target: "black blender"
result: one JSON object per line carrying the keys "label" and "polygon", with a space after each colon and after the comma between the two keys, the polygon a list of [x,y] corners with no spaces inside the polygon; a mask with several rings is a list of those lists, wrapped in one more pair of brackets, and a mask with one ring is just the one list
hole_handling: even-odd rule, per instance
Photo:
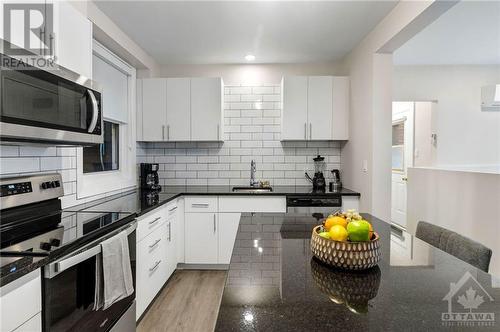
{"label": "black blender", "polygon": [[324,160],[325,158],[319,155],[313,159],[314,163],[315,171],[314,176],[311,180],[311,178],[306,171],[305,175],[308,180],[312,182],[313,186],[313,191],[325,191],[326,185],[326,181],[324,177],[323,172],[325,168],[325,164]]}

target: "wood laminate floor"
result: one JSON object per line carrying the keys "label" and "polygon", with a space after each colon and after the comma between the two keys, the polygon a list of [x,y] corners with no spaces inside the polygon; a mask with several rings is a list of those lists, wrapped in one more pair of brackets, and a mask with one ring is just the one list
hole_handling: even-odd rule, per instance
{"label": "wood laminate floor", "polygon": [[151,306],[137,327],[138,332],[164,331],[187,332],[211,332],[214,330],[226,276],[226,271],[221,271],[177,270]]}

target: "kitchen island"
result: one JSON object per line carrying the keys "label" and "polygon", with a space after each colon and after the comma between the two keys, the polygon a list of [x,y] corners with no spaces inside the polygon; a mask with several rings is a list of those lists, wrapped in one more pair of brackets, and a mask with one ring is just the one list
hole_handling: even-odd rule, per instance
{"label": "kitchen island", "polygon": [[[364,215],[365,219],[369,220],[381,238],[382,259],[376,267],[366,271],[352,272],[330,268],[312,257],[310,247],[311,229],[320,222],[308,215],[277,214],[244,214],[241,218],[216,325],[216,331],[333,331],[337,330],[376,331],[485,330],[498,331],[500,322],[496,322],[500,314],[500,289],[493,277],[413,237],[405,240],[406,248],[391,242],[391,225],[369,215]],[[480,319],[472,313],[483,313]]]}

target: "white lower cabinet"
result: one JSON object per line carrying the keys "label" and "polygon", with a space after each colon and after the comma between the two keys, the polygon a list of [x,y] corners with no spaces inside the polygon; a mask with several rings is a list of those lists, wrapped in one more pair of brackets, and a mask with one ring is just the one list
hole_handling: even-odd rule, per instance
{"label": "white lower cabinet", "polygon": [[185,264],[218,264],[218,242],[217,221],[218,213],[214,212],[208,213],[196,213],[190,212],[185,214]]}
{"label": "white lower cabinet", "polygon": [[41,287],[41,277],[40,268],[15,280],[10,283],[5,285],[0,288],[0,331],[4,332],[15,331],[42,331],[41,316],[41,296],[42,292]]}
{"label": "white lower cabinet", "polygon": [[230,262],[233,249],[235,242],[240,220],[241,213],[219,213],[218,224],[218,264],[229,264]]}

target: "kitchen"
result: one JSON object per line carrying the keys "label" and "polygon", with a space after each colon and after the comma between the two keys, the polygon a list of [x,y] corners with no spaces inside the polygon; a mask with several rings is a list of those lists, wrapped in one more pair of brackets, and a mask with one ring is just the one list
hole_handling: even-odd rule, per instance
{"label": "kitchen", "polygon": [[[475,281],[483,293],[479,313],[493,313],[493,318],[473,322],[482,328],[495,330],[496,297],[500,294],[498,277],[470,259],[417,239],[414,231],[391,224],[390,131],[392,52],[453,9],[455,3],[421,2],[241,2],[35,1],[28,4],[3,0],[2,45],[0,153],[2,268],[0,295],[2,331],[60,331],[77,330],[124,331],[329,330],[337,328],[439,330],[458,325],[441,313],[456,313],[443,300],[453,283]],[[332,268],[334,258],[321,255],[317,248],[338,242],[328,237],[350,233],[350,240],[338,240],[346,246],[357,244],[349,228],[360,220],[370,226],[370,262],[359,270]],[[31,37],[20,24],[23,11],[38,12],[44,25],[27,20],[34,33]],[[325,235],[329,215],[338,211],[335,223],[350,222],[334,235]],[[24,40],[34,37],[41,42],[22,47]],[[312,229],[324,223],[311,238]],[[410,199],[424,202],[422,195]]]}

